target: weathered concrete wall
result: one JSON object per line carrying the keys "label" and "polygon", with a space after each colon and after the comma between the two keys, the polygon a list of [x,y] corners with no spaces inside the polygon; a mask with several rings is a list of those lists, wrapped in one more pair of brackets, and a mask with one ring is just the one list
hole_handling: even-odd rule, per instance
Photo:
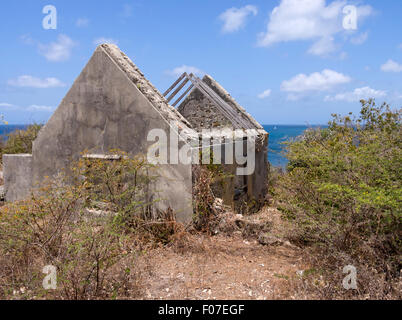
{"label": "weathered concrete wall", "polygon": [[[236,175],[237,164],[230,165],[226,164],[222,167],[228,177],[224,179],[223,184],[217,184],[214,188],[215,193],[224,200],[225,204],[233,207],[239,211],[243,211],[244,203],[247,201],[253,210],[258,209],[261,204],[263,204],[267,191],[268,163],[268,134],[258,122],[240,106],[230,94],[218,83],[211,76],[207,75],[202,80],[221,97],[224,101],[228,103],[237,114],[237,116],[242,118],[250,127],[256,129],[258,135],[257,138],[255,158],[255,169],[254,173],[248,176],[244,176]],[[195,87],[177,109],[190,122],[193,127],[199,131],[203,129],[214,129],[233,128],[231,121],[225,117],[215,105],[197,89]],[[224,153],[225,146],[223,146],[222,156]],[[222,157],[222,163],[224,163],[224,157]]]}
{"label": "weathered concrete wall", "polygon": [[3,157],[3,169],[4,177],[5,197],[6,201],[16,201],[25,199],[30,193],[32,186],[32,155],[28,154],[21,154],[9,155],[5,154]]}
{"label": "weathered concrete wall", "polygon": [[[46,176],[54,177],[61,171],[68,171],[72,161],[78,160],[83,152],[95,154],[106,154],[112,149],[120,149],[131,155],[146,154],[152,143],[147,141],[147,136],[151,129],[161,129],[169,136],[172,121],[179,129],[179,134],[187,140],[192,139],[198,135],[190,132],[191,127],[196,129],[232,127],[232,123],[207,99],[195,88],[177,110],[168,105],[167,101],[152,85],[126,55],[113,45],[100,45],[47,124],[43,127],[33,145],[33,155],[5,156],[5,178],[8,182],[7,200],[11,201],[27,197],[32,186],[42,182]],[[179,221],[190,222],[193,214],[192,203],[192,164],[159,165],[158,169],[160,177],[152,187],[153,199],[158,200],[157,209],[166,210],[169,206],[175,212]],[[267,167],[267,150],[266,146],[258,150],[256,156],[256,172],[248,177],[233,177],[222,192],[222,197],[231,202],[239,189],[251,199],[259,199],[265,195],[265,186]],[[246,127],[251,127],[261,131],[260,135],[267,138],[267,134],[257,122],[214,80],[209,76],[205,76],[203,81],[231,106],[238,116],[247,122]],[[235,170],[235,166],[226,168],[231,173]],[[178,147],[184,145],[183,140]]]}
{"label": "weathered concrete wall", "polygon": [[[170,128],[166,116],[181,123],[181,127],[187,125],[181,121],[181,116],[172,112],[164,101],[149,82],[143,81],[138,83],[134,83],[134,77],[143,77],[125,55],[121,54],[118,58],[113,54],[119,55],[120,51],[113,46],[110,53],[102,47],[98,47],[91,59],[46,125],[42,129],[33,144],[33,183],[42,181],[45,176],[54,176],[61,170],[68,170],[72,160],[77,160],[82,152],[87,150],[93,153],[106,154],[112,149],[120,149],[131,155],[146,154],[151,143],[147,141],[148,132],[155,128],[164,130],[168,134]],[[164,165],[159,168],[161,176],[155,188],[158,193],[155,197],[162,200],[156,205],[161,209],[172,208],[180,221],[189,222],[193,214],[191,201],[192,197],[191,165]]]}
{"label": "weathered concrete wall", "polygon": [[[247,164],[242,165],[234,164],[226,164],[222,167],[227,176],[221,185],[215,186],[215,193],[224,200],[225,204],[233,207],[237,212],[242,213],[246,211],[249,213],[259,210],[265,201],[268,190],[267,183],[269,165],[267,157],[268,155],[268,135],[261,134],[257,137],[255,155],[255,169],[253,173],[247,176],[237,174],[236,172],[237,168],[246,167]],[[225,163],[224,154],[227,145],[223,145],[222,149],[222,163]],[[245,140],[243,150],[247,150],[247,143]],[[222,190],[216,190],[217,187]],[[244,156],[248,153],[245,151]]]}
{"label": "weathered concrete wall", "polygon": [[253,174],[247,177],[248,179],[248,193],[249,199],[255,200],[255,209],[259,209],[259,207],[265,200],[268,190],[267,180],[268,176],[269,167],[268,158],[268,144],[269,138],[268,134],[260,136],[260,143],[256,144],[255,163],[255,170]]}

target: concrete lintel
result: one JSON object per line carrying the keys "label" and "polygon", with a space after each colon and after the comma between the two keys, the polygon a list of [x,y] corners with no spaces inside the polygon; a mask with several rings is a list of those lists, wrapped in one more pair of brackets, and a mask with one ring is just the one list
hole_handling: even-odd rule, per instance
{"label": "concrete lintel", "polygon": [[92,159],[97,160],[95,159],[104,160],[121,160],[123,157],[120,155],[114,155],[96,154],[86,154],[82,156],[82,158],[87,159]]}

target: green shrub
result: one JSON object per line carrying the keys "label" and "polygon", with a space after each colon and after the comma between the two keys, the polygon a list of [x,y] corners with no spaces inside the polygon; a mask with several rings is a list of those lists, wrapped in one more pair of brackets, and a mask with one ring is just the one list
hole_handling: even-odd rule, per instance
{"label": "green shrub", "polygon": [[[145,241],[167,239],[175,223],[172,211],[161,218],[149,217],[150,203],[147,199],[148,185],[155,177],[150,174],[152,168],[141,158],[130,159],[122,152],[112,151],[120,156],[119,160],[82,159],[75,163],[67,174],[61,174],[56,180],[49,180],[42,184],[31,200],[7,205],[0,209],[0,298],[15,299],[53,298],[58,299],[91,299],[124,297],[137,298],[141,288],[138,284],[138,271],[135,267],[134,259],[144,246]],[[57,290],[49,291],[42,289],[42,268],[48,264],[57,267]],[[168,217],[168,222],[160,219]],[[137,247],[139,241],[143,244]]]}
{"label": "green shrub", "polygon": [[153,166],[148,164],[145,158],[141,156],[131,158],[125,153],[118,150],[111,150],[110,153],[118,160],[110,160],[87,158],[80,159],[73,168],[72,177],[79,181],[83,175],[86,177],[87,189],[89,193],[88,197],[91,201],[90,206],[94,203],[103,203],[111,211],[116,212],[121,222],[135,224],[135,219],[145,219],[151,210],[151,207],[155,202],[148,193],[148,185],[157,179]]}
{"label": "green shrub", "polygon": [[37,124],[32,124],[25,130],[17,130],[7,135],[7,141],[3,143],[3,148],[2,146],[1,154],[18,154],[25,153],[32,154],[32,142],[36,139],[39,132],[43,125]]}
{"label": "green shrub", "polygon": [[301,138],[287,144],[288,173],[280,178],[276,194],[280,209],[294,222],[293,237],[301,242],[318,244],[328,252],[340,252],[338,256],[352,263],[360,263],[386,274],[388,278],[399,277],[402,227],[401,207],[402,191],[401,184],[402,158],[401,110],[392,111],[387,104],[377,107],[374,100],[362,101],[362,108],[359,117],[333,115],[333,119],[325,129],[308,129]]}
{"label": "green shrub", "polygon": [[131,158],[125,153],[118,150],[110,150],[111,154],[120,158],[119,160],[107,161],[100,159],[81,159],[73,170],[73,176],[79,179],[83,174],[86,178],[87,188],[90,194],[86,195],[90,201],[89,206],[99,206],[116,214],[115,220],[119,222],[128,232],[135,233],[146,239],[143,240],[166,243],[170,242],[171,238],[181,227],[176,221],[174,212],[169,208],[163,212],[155,208],[155,204],[160,200],[155,198],[155,194],[150,192],[150,184],[154,184],[158,178],[157,168],[149,164],[143,156],[139,156]]}

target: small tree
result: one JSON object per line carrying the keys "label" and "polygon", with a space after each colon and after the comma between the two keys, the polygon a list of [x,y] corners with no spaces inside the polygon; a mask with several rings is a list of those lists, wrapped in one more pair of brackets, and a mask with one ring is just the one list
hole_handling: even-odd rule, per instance
{"label": "small tree", "polygon": [[9,154],[32,153],[32,142],[36,139],[39,132],[43,125],[37,124],[32,125],[28,126],[26,130],[17,130],[7,135],[7,141],[5,142],[1,153],[4,154]]}
{"label": "small tree", "polygon": [[377,108],[374,100],[362,101],[362,108],[359,117],[333,115],[333,119],[325,129],[308,129],[301,138],[287,144],[288,173],[281,178],[276,194],[280,209],[295,223],[296,228],[294,234],[299,241],[319,244],[329,252],[339,252],[347,260],[357,263],[363,263],[394,277],[398,276],[401,266],[398,256],[402,249],[401,231],[402,227],[402,209],[400,202],[402,198],[402,151],[401,110],[392,111],[386,103]]}
{"label": "small tree", "polygon": [[[8,204],[0,209],[0,298],[37,298],[42,297],[66,299],[87,299],[125,297],[136,298],[136,272],[133,261],[137,249],[135,245],[139,239],[144,240],[145,231],[154,232],[147,239],[155,235],[154,229],[150,230],[145,227],[147,223],[145,214],[149,203],[146,197],[149,182],[155,178],[150,175],[151,167],[141,158],[128,158],[124,152],[111,151],[121,157],[116,161],[82,159],[74,163],[68,175],[62,174],[56,179],[50,179],[44,182],[29,201]],[[57,267],[57,290],[53,292],[45,291],[42,286],[42,269],[46,264]],[[165,225],[170,225],[173,221],[167,221]]]}

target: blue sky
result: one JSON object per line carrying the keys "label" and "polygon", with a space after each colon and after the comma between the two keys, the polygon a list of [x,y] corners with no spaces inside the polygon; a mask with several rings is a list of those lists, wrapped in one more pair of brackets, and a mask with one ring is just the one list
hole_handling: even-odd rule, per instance
{"label": "blue sky", "polygon": [[[359,98],[375,97],[379,102],[388,101],[395,109],[402,106],[402,3],[398,0],[379,1],[281,0],[270,1],[254,0],[247,1],[207,0],[199,1],[125,0],[121,1],[69,0],[53,0],[43,1],[16,0],[0,2],[1,49],[0,54],[0,112],[9,123],[16,124],[47,121],[95,50],[98,42],[114,42],[127,54],[161,92],[170,86],[180,71],[191,71],[210,74],[217,80],[262,124],[325,124],[333,113],[359,112]],[[44,29],[42,23],[46,15],[42,11],[45,5],[53,5],[57,10],[57,29]],[[353,11],[345,10],[345,6],[356,8],[356,29],[354,29]]]}

